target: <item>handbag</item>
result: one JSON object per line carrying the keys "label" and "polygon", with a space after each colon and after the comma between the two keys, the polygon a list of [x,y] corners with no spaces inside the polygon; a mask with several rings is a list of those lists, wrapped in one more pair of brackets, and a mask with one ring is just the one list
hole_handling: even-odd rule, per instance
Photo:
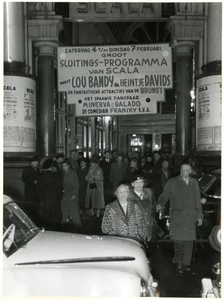
{"label": "handbag", "polygon": [[152,240],[157,241],[155,240],[165,239],[163,238],[167,235],[166,234],[161,227],[160,227],[155,219],[153,219],[152,235]]}
{"label": "handbag", "polygon": [[89,189],[93,189],[97,188],[97,186],[95,182],[93,182],[89,184]]}

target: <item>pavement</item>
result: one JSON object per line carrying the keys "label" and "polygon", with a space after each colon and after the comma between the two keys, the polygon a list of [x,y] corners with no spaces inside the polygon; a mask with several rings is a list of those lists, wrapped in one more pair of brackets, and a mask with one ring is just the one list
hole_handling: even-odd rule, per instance
{"label": "pavement", "polygon": [[[160,297],[183,297],[196,298],[200,297],[201,287],[201,282],[202,278],[208,278],[215,279],[215,276],[212,272],[212,268],[214,264],[221,261],[221,254],[213,249],[210,245],[207,239],[203,239],[195,241],[194,246],[194,254],[192,258],[191,268],[191,272],[185,272],[182,274],[177,273],[176,268],[176,264],[171,263],[174,254],[173,247],[173,242],[168,239],[151,242],[150,248],[148,255],[151,265],[151,272],[153,276],[159,283]],[[78,231],[74,229],[74,232],[78,232],[84,234],[102,235],[101,227],[102,217],[98,218],[87,215],[82,216],[82,229]],[[66,228],[71,232],[73,228]]]}

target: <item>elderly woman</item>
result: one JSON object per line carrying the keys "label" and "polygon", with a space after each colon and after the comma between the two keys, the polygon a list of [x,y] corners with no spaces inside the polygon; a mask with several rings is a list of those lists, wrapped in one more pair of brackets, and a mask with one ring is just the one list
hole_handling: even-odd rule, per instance
{"label": "elderly woman", "polygon": [[104,209],[105,207],[104,194],[104,185],[103,187],[104,177],[102,168],[98,165],[99,161],[97,158],[93,158],[92,160],[91,158],[91,165],[89,169],[88,173],[85,178],[88,181],[86,193],[85,206],[88,210],[90,208],[92,216],[95,216],[94,214],[94,210],[96,210],[96,216],[98,219],[100,216],[100,209]]}
{"label": "elderly woman", "polygon": [[128,201],[129,190],[129,186],[121,184],[116,190],[114,194],[118,197],[114,202],[110,203],[106,206],[102,222],[102,232],[106,234],[113,235],[128,237],[136,239],[141,241],[145,240],[146,232],[146,226],[143,214],[137,202],[132,200],[133,201]]}

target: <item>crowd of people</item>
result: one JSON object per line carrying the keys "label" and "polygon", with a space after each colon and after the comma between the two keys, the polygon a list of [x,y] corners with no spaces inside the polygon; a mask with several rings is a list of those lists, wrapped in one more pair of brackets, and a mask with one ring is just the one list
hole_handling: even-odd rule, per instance
{"label": "crowd of people", "polygon": [[61,230],[66,224],[71,223],[77,232],[82,228],[82,217],[87,215],[94,219],[102,220],[101,229],[104,234],[133,238],[141,242],[149,243],[153,235],[153,230],[156,225],[156,212],[163,210],[166,204],[170,199],[170,238],[175,241],[174,246],[175,255],[173,261],[177,266],[178,273],[189,270],[193,241],[196,237],[196,221],[200,227],[203,219],[200,200],[200,193],[197,181],[198,172],[204,170],[195,167],[191,158],[181,165],[180,174],[176,176],[170,157],[164,155],[159,151],[154,151],[151,155],[141,156],[139,152],[131,152],[124,156],[116,152],[105,151],[103,158],[94,156],[90,161],[80,155],[77,150],[72,150],[68,159],[61,153],[44,160],[37,156],[32,159],[29,166],[23,169],[22,180],[25,184],[25,204],[24,209],[35,223],[49,230]]}

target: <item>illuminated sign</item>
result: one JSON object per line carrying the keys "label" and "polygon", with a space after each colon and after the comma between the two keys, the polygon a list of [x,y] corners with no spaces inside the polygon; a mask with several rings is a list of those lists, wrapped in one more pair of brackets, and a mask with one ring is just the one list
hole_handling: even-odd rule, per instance
{"label": "illuminated sign", "polygon": [[137,21],[143,20],[147,21],[154,18],[161,18],[161,3],[151,3],[145,2],[140,3],[110,2],[112,3],[104,2],[69,2],[69,17],[74,21],[97,22],[107,22],[114,21],[112,22],[127,21]]}
{"label": "illuminated sign", "polygon": [[221,151],[221,134],[222,112],[222,82],[221,75],[215,75],[201,78],[197,81],[196,108],[196,141],[197,151]]}
{"label": "illuminated sign", "polygon": [[4,84],[3,88],[4,92],[4,152],[36,152],[36,83],[34,79],[26,77],[14,76],[4,76]]}
{"label": "illuminated sign", "polygon": [[164,101],[164,90],[172,88],[173,84],[172,75],[172,60],[171,49],[168,44],[151,44],[149,45],[104,46],[62,47],[58,47],[58,88],[59,92],[67,92],[67,96],[68,104],[76,104],[76,110],[77,116],[121,115],[130,114],[145,114],[157,112],[157,101]]}

